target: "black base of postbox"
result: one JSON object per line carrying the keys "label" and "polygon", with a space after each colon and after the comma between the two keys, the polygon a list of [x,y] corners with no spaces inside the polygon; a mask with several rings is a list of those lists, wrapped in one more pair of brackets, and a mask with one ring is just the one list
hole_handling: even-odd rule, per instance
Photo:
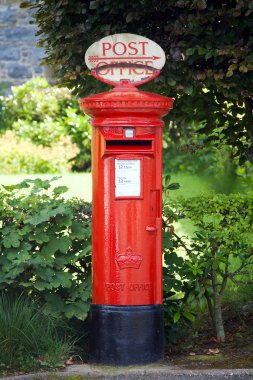
{"label": "black base of postbox", "polygon": [[105,364],[118,366],[137,365],[152,363],[163,360],[164,348],[163,305],[131,306],[116,306],[98,305],[92,304],[91,309],[90,349],[91,362],[98,364]]}

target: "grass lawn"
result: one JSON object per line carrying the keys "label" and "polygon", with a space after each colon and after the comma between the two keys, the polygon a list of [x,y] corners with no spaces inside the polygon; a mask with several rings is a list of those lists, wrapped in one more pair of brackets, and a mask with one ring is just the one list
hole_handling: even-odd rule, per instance
{"label": "grass lawn", "polygon": [[[212,188],[212,184],[210,179],[203,177],[186,173],[180,173],[171,175],[171,182],[178,182],[180,185],[180,189],[174,191],[170,191],[169,195],[172,199],[180,196],[189,197],[200,195],[211,195],[213,191]],[[82,198],[86,201],[90,202],[92,199],[92,184],[91,173],[68,173],[66,174],[58,175],[59,179],[53,182],[53,186],[66,185],[70,190],[64,194],[67,198],[75,197]],[[16,184],[26,179],[34,179],[38,178],[45,179],[56,177],[56,175],[39,174],[35,175],[19,174],[21,175],[0,175],[0,184],[7,185]],[[176,223],[176,230],[182,234],[187,233],[192,234],[194,230],[189,221],[182,220],[180,223]]]}
{"label": "grass lawn", "polygon": [[[180,196],[189,197],[200,195],[211,195],[213,191],[211,181],[210,179],[203,177],[186,173],[180,173],[171,175],[171,182],[178,182],[180,185],[180,189],[174,191],[170,191],[169,195],[172,199]],[[68,173],[66,174],[58,175],[59,179],[53,182],[53,186],[66,185],[70,190],[64,194],[67,198],[75,197],[82,198],[86,201],[91,202],[92,198],[92,184],[91,173]],[[56,175],[39,174],[35,175],[19,174],[21,175],[0,175],[0,184],[7,185],[15,184],[27,179],[34,179],[38,178],[45,179],[56,177]],[[176,223],[176,228],[181,234],[188,233],[192,234],[194,230],[189,221],[183,221]]]}
{"label": "grass lawn", "polygon": [[196,175],[194,175],[187,173],[180,173],[178,174],[172,174],[171,177],[171,182],[174,183],[174,182],[179,183],[180,187],[178,190],[172,191],[171,190],[170,195],[173,199],[174,198],[182,196],[187,198],[196,196],[205,195],[211,195],[213,192],[212,182],[210,178],[205,177]]}
{"label": "grass lawn", "polygon": [[[180,189],[175,191],[171,191],[170,195],[172,198],[180,196],[189,197],[200,195],[212,195],[212,190],[211,181],[206,178],[189,174],[181,173],[179,174],[173,174],[171,180],[173,182],[179,182],[180,186]],[[66,194],[67,198],[74,197],[82,198],[86,201],[91,201],[92,195],[92,188],[91,173],[68,173],[66,174],[58,175],[59,179],[56,181],[54,181],[55,186],[62,185],[68,186],[69,190]],[[21,175],[0,175],[0,184],[7,185],[19,183],[25,179],[33,179],[37,178],[48,179],[55,177],[56,175],[39,174],[35,175],[19,174]]]}
{"label": "grass lawn", "polygon": [[[69,187],[69,191],[65,194],[68,198],[75,197],[82,198],[86,201],[91,201],[92,196],[91,173],[68,173],[66,174],[56,176],[61,178],[57,179],[59,180],[54,181],[54,186],[64,185]],[[38,178],[45,179],[51,179],[57,175],[47,175],[43,174],[31,175],[23,174],[21,175],[0,175],[0,184],[7,185],[16,184],[26,179],[34,179]]]}
{"label": "grass lawn", "polygon": [[[194,175],[187,173],[171,174],[171,182],[175,182],[180,184],[180,188],[178,190],[170,191],[168,196],[174,199],[182,196],[187,198],[190,197],[205,195],[211,195],[214,193],[212,179],[209,177]],[[68,173],[66,174],[58,175],[59,179],[53,182],[53,186],[66,185],[70,190],[64,194],[67,198],[75,197],[82,198],[86,201],[91,202],[92,198],[92,184],[91,173]],[[36,175],[19,174],[21,175],[0,175],[0,184],[7,185],[19,183],[25,179],[33,179],[38,178],[49,179],[57,176],[55,175],[38,174]],[[188,234],[192,235],[194,231],[194,228],[188,220],[181,220],[180,223],[176,223],[175,226],[178,232],[182,234]]]}

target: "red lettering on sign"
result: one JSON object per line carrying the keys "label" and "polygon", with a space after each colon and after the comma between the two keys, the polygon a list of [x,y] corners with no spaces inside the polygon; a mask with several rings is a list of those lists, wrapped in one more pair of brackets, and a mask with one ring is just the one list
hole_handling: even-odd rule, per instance
{"label": "red lettering on sign", "polygon": [[[99,75],[104,76],[108,75],[108,74],[113,76],[116,75],[130,75],[134,74],[139,75],[152,75],[153,71],[145,68],[141,68],[135,67],[137,68],[129,67],[112,67],[108,69],[106,68],[100,71],[99,70]],[[114,64],[121,63],[121,61],[117,61],[115,58],[115,60],[109,61],[101,61],[97,63],[96,67],[104,66],[110,64]],[[146,61],[141,60],[133,62],[139,65],[145,65],[151,67],[153,67],[153,62],[151,61]],[[125,61],[125,63],[133,63],[131,60],[129,61]]]}
{"label": "red lettering on sign", "polygon": [[107,52],[111,51],[117,56],[122,56],[126,54],[127,53],[131,56],[137,55],[138,53],[144,55],[145,57],[146,51],[146,45],[148,45],[148,41],[142,41],[138,42],[138,48],[137,46],[137,42],[133,41],[132,41],[127,44],[119,41],[114,44],[112,44],[108,42],[103,42],[102,45],[102,54],[105,58]]}
{"label": "red lettering on sign", "polygon": [[132,291],[151,291],[152,289],[152,283],[146,283],[136,284],[130,283],[129,286],[129,290]]}
{"label": "red lettering on sign", "polygon": [[[140,75],[144,74],[146,70],[145,71],[142,69],[134,69],[133,72],[138,75]],[[143,65],[143,61],[137,61],[134,63],[138,64]]]}
{"label": "red lettering on sign", "polygon": [[130,49],[134,51],[134,53],[130,53],[132,52],[130,51],[129,51],[129,55],[134,55],[138,54],[138,49],[132,45],[136,45],[136,42],[130,42],[128,45],[129,49],[130,50]]}
{"label": "red lettering on sign", "polygon": [[127,50],[127,45],[122,42],[118,42],[113,45],[113,50],[114,54],[119,55],[123,55],[125,54]]}
{"label": "red lettering on sign", "polygon": [[146,54],[145,49],[145,45],[149,43],[147,42],[143,42],[145,41],[141,42],[141,41],[138,43],[142,45],[142,54],[145,55]]}
{"label": "red lettering on sign", "polygon": [[[151,61],[145,61],[144,63],[145,65],[153,67],[153,62]],[[152,71],[147,69],[146,72],[147,75],[152,75],[153,72]]]}
{"label": "red lettering on sign", "polygon": [[[104,69],[106,70],[101,70],[100,73],[100,75],[103,75],[101,76],[106,75],[109,73],[109,69]],[[97,65],[96,67],[98,67],[106,65],[106,62],[104,62],[100,61]]]}
{"label": "red lettering on sign", "polygon": [[102,54],[103,56],[107,55],[105,54],[106,50],[110,50],[112,46],[110,43],[102,43]]}
{"label": "red lettering on sign", "polygon": [[119,292],[124,290],[125,286],[125,284],[123,283],[105,283],[105,287],[106,291]]}

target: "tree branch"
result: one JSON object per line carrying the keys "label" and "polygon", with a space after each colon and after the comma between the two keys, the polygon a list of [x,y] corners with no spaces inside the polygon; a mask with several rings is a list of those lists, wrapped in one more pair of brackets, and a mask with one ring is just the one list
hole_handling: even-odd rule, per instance
{"label": "tree branch", "polygon": [[179,244],[180,242],[180,244],[186,251],[189,255],[191,254],[192,250],[189,249],[181,238],[174,232],[172,232],[172,234],[176,239]]}
{"label": "tree branch", "polygon": [[212,321],[213,327],[215,330],[215,317],[214,313],[213,306],[211,299],[208,293],[209,292],[205,292],[204,294],[207,301],[208,308],[210,316]]}
{"label": "tree branch", "polygon": [[229,264],[228,259],[225,266],[224,275],[223,274],[222,279],[221,288],[219,293],[221,294],[219,295],[223,295],[227,284],[228,276],[229,276],[228,274],[228,270]]}

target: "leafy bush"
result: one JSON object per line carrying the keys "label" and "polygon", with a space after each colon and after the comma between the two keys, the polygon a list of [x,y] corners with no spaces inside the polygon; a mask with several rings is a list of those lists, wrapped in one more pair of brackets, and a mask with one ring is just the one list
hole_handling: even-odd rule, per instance
{"label": "leafy bush", "polygon": [[[19,120],[23,120],[29,123],[35,122],[39,123],[44,121],[45,116],[54,119],[65,115],[65,109],[72,104],[74,101],[68,89],[51,86],[48,83],[45,78],[35,77],[21,85],[12,87],[12,94],[2,98],[5,125],[7,129],[12,129],[13,123]],[[43,140],[37,142],[42,144],[43,144]],[[35,138],[33,142],[36,142]]]}
{"label": "leafy bush", "polygon": [[83,115],[79,109],[77,101],[71,94],[67,88],[59,88],[54,86],[50,86],[45,79],[37,77],[32,79],[20,86],[12,87],[12,94],[6,97],[1,97],[1,104],[2,108],[1,113],[1,122],[0,129],[4,130],[9,129],[13,129],[18,137],[29,139],[33,144],[45,147],[53,147],[60,141],[62,136],[69,136],[74,144],[79,148],[79,152],[72,158],[71,162],[74,170],[84,170],[90,168],[91,158],[91,128],[88,122],[88,118]]}
{"label": "leafy bush", "polygon": [[72,142],[76,144],[79,149],[79,153],[70,161],[73,162],[72,168],[76,171],[87,170],[91,169],[91,127],[89,123],[89,119],[87,115],[83,115],[79,114],[75,108],[71,108],[69,107],[66,111],[67,116],[64,120],[65,129],[67,134],[71,135]]}
{"label": "leafy bush", "polygon": [[51,116],[45,115],[44,121],[38,121],[34,120],[30,122],[30,121],[19,119],[12,124],[12,128],[16,133],[17,136],[28,139],[35,145],[41,145],[44,147],[51,147],[60,140],[60,138],[64,133],[64,127],[61,122],[55,121]]}
{"label": "leafy bush", "polygon": [[[228,195],[220,194],[210,198],[205,196],[179,200],[175,204],[179,217],[186,218],[192,222],[196,231],[192,237],[183,238],[177,234],[171,225],[168,233],[172,239],[169,260],[176,247],[180,248],[181,253],[184,257],[184,262],[181,268],[180,276],[185,283],[182,289],[184,293],[184,303],[189,305],[196,310],[204,310],[207,304],[217,337],[221,341],[225,341],[225,335],[221,305],[222,297],[229,281],[237,283],[250,281],[253,262],[253,241],[252,237],[253,215],[253,194],[249,193],[245,195],[233,194]],[[168,222],[167,229],[175,216],[169,207],[167,208]]]}
{"label": "leafy bush", "polygon": [[17,292],[24,292],[34,299],[40,298],[40,302],[45,303],[45,311],[50,314],[70,318],[75,317],[83,320],[87,316],[90,300],[91,265],[90,222],[91,214],[90,205],[76,199],[66,200],[60,195],[68,189],[64,186],[59,186],[50,191],[51,181],[37,179],[35,180],[26,180],[17,185],[3,186],[0,195],[0,220],[2,225],[0,231],[0,289],[10,288]]}
{"label": "leafy bush", "polygon": [[168,344],[174,344],[184,337],[186,331],[194,320],[195,316],[192,312],[190,305],[185,302],[184,295],[187,288],[187,280],[185,270],[185,263],[184,259],[180,254],[181,242],[176,239],[175,240],[173,223],[178,218],[171,205],[171,200],[168,196],[168,193],[173,190],[177,190],[179,187],[179,183],[171,183],[171,179],[170,175],[165,175],[163,179],[163,253],[163,295],[164,315],[165,335]]}
{"label": "leafy bush", "polygon": [[71,165],[69,161],[74,158],[78,151],[78,148],[71,142],[69,137],[63,137],[52,147],[34,146],[29,140],[21,138],[17,138],[16,134],[12,131],[7,131],[4,135],[0,136],[0,144],[1,148],[0,153],[0,174],[27,174],[48,173],[52,174],[63,173],[71,169]]}
{"label": "leafy bush", "polygon": [[201,125],[195,128],[194,134],[188,132],[180,137],[171,136],[170,134],[172,130],[169,125],[168,133],[163,136],[163,164],[165,173],[176,173],[181,172],[194,174],[198,174],[205,176],[212,177],[213,181],[212,187],[215,192],[220,193],[226,193],[233,192],[237,186],[239,177],[236,172],[236,168],[241,173],[245,165],[241,166],[236,159],[233,159],[233,149],[226,145],[218,147],[213,144],[205,145],[206,136],[205,136],[199,132]]}
{"label": "leafy bush", "polygon": [[[73,349],[74,341],[67,337],[66,331],[66,327],[61,321],[46,315],[40,305],[34,301],[30,301],[22,295],[18,296],[4,292],[0,292],[0,356],[0,370],[30,370],[42,367],[52,367],[62,365],[63,360],[70,354]],[[66,337],[62,338],[63,334]]]}

